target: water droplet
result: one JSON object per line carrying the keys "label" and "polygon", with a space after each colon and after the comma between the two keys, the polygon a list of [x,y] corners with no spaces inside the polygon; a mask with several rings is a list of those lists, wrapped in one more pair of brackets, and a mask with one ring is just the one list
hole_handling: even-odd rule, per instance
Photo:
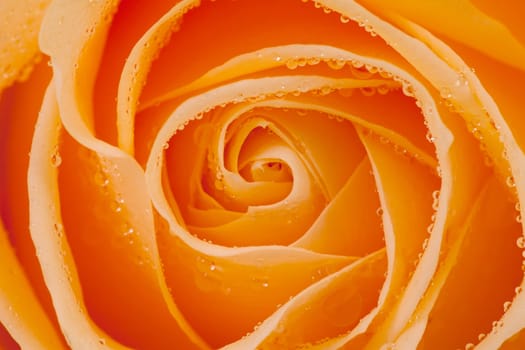
{"label": "water droplet", "polygon": [[95,184],[96,184],[102,187],[106,187],[109,183],[109,179],[108,179],[103,171],[97,171],[94,176],[94,178]]}
{"label": "water droplet", "polygon": [[269,287],[269,281],[267,276],[263,275],[264,276],[255,276],[251,278],[252,283],[254,288],[257,289],[263,288],[265,289]]}
{"label": "water droplet", "polygon": [[202,290],[207,292],[218,288],[224,292],[225,287],[223,286],[224,282],[221,279],[219,273],[219,267],[212,261],[206,257],[200,256],[196,257],[196,262],[195,269],[196,267],[195,280],[198,288]]}
{"label": "water droplet", "polygon": [[303,117],[307,115],[307,111],[302,109],[297,109],[296,112],[297,115]]}
{"label": "water droplet", "polygon": [[325,96],[331,93],[334,90],[329,86],[324,86],[319,89],[319,93],[321,96]]}
{"label": "water droplet", "polygon": [[57,149],[56,149],[51,156],[51,165],[56,168],[60,166],[62,162],[62,159]]}
{"label": "water droplet", "polygon": [[518,247],[521,249],[525,249],[525,237],[522,236],[518,238],[516,242]]}
{"label": "water droplet", "polygon": [[522,223],[522,218],[520,214],[518,214],[515,219],[517,219],[515,220],[519,223]]}
{"label": "water droplet", "polygon": [[471,130],[471,132],[476,139],[478,140],[482,140],[483,138],[482,132],[481,132],[480,128],[476,127],[473,127]]}
{"label": "water droplet", "polygon": [[503,326],[503,322],[500,320],[496,321],[495,320],[492,324],[493,329],[495,330],[502,327]]}
{"label": "water droplet", "polygon": [[368,24],[364,26],[365,31],[369,33],[370,35],[374,37],[378,35],[377,34],[373,28],[374,27]]}
{"label": "water droplet", "polygon": [[478,336],[478,340],[481,341],[486,337],[486,334],[482,333],[481,332]]}
{"label": "water droplet", "polygon": [[344,15],[340,15],[340,19],[341,23],[344,23],[345,24],[349,22],[350,20],[350,18]]}
{"label": "water droplet", "polygon": [[328,275],[328,271],[326,266],[321,266],[314,271],[311,277],[312,280],[319,280],[327,276]]}
{"label": "water droplet", "polygon": [[375,95],[376,91],[377,90],[373,87],[363,87],[361,88],[360,89],[361,93],[365,96],[369,97]]}
{"label": "water droplet", "polygon": [[364,65],[365,69],[369,71],[370,73],[374,74],[378,72],[379,70],[379,68],[371,64],[367,64],[369,63],[365,64]]}
{"label": "water droplet", "polygon": [[133,235],[135,231],[133,227],[128,227],[130,226],[126,224],[126,226],[123,232],[123,236],[128,237]]}
{"label": "water droplet", "polygon": [[62,223],[56,222],[55,222],[53,226],[54,226],[54,230],[59,236],[63,234],[63,227]]}
{"label": "water droplet", "polygon": [[474,349],[475,345],[472,343],[467,343],[465,346],[465,350],[470,350]]}
{"label": "water droplet", "polygon": [[385,95],[390,92],[390,88],[385,84],[386,85],[381,85],[376,88],[377,92],[382,95]]}
{"label": "water droplet", "polygon": [[523,287],[519,286],[515,288],[515,292],[516,294],[520,294],[522,292],[522,288]]}
{"label": "water droplet", "polygon": [[512,302],[511,301],[507,301],[503,304],[503,308],[504,312],[507,312],[510,307],[512,304]]}
{"label": "water droplet", "polygon": [[311,58],[307,58],[307,61],[306,59],[308,65],[316,65],[320,63],[321,61],[322,60],[318,57],[309,57]]}
{"label": "water droplet", "polygon": [[441,97],[445,99],[450,99],[452,96],[451,90],[449,88],[445,87],[441,89],[440,92]]}
{"label": "water droplet", "polygon": [[124,199],[120,196],[122,195],[117,195],[116,199],[113,201],[111,205],[113,210],[118,213],[120,213],[122,210],[122,204],[124,204]]}
{"label": "water droplet", "polygon": [[410,83],[406,82],[403,82],[402,85],[402,90],[403,94],[409,97],[414,97],[415,95],[413,87]]}
{"label": "water droplet", "polygon": [[384,208],[380,207],[376,209],[376,215],[380,217],[382,217],[383,213],[383,209]]}
{"label": "water droplet", "polygon": [[327,14],[329,14],[333,11],[331,9],[327,7],[323,7],[323,12]]}
{"label": "water droplet", "polygon": [[355,63],[352,63],[351,72],[353,76],[359,79],[369,79],[374,74],[369,71],[362,65],[358,67],[355,66]]}
{"label": "water droplet", "polygon": [[306,66],[307,62],[307,58],[303,57],[297,58],[297,61],[298,66],[302,67]]}
{"label": "water droplet", "polygon": [[379,75],[384,78],[389,79],[391,79],[393,76],[393,74],[389,72],[382,69],[379,69]]}
{"label": "water droplet", "polygon": [[287,68],[293,70],[297,68],[298,66],[298,64],[297,60],[293,59],[289,59],[291,60],[287,60],[286,65]]}
{"label": "water droplet", "polygon": [[435,190],[434,192],[433,190],[432,196],[433,200],[432,207],[434,210],[437,210],[439,206],[440,190]]}
{"label": "water droplet", "polygon": [[330,60],[326,60],[326,64],[332,69],[335,70],[339,70],[343,68],[345,66],[346,62],[344,59],[328,59]]}
{"label": "water droplet", "polygon": [[429,143],[433,143],[435,142],[435,138],[432,134],[430,130],[428,130],[425,136],[427,140]]}
{"label": "water droplet", "polygon": [[98,340],[98,343],[101,345],[106,345],[106,343],[105,339],[101,338]]}
{"label": "water droplet", "polygon": [[508,176],[506,179],[506,183],[508,187],[513,188],[517,185],[516,184],[513,176]]}

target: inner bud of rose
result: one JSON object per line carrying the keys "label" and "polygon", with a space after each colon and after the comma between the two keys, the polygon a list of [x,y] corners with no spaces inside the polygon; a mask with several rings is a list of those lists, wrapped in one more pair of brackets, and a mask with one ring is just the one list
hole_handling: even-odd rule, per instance
{"label": "inner bud of rose", "polygon": [[260,160],[252,161],[241,168],[240,173],[243,178],[250,182],[266,181],[277,182],[292,182],[292,175],[289,166],[281,160],[277,159],[262,159]]}

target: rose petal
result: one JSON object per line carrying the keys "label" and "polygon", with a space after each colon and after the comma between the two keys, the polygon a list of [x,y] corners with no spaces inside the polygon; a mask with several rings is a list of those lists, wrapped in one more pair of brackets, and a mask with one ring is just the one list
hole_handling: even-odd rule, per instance
{"label": "rose petal", "polygon": [[[416,1],[403,1],[389,2],[370,0],[360,0],[359,2],[384,17],[388,18],[394,13],[424,26],[436,34],[441,35],[475,49],[490,57],[524,70],[525,50],[522,26],[517,23],[516,18],[509,20],[513,13],[524,12],[523,4],[519,2],[513,6],[496,6],[487,2],[479,1],[428,1],[424,3]],[[500,22],[494,15],[498,12],[505,20]],[[487,7],[491,8],[490,12],[484,11]],[[486,35],[480,36],[481,31]]]}
{"label": "rose petal", "polygon": [[[61,336],[46,314],[32,288],[30,280],[28,280],[14,252],[11,247],[6,233],[2,224],[0,222],[0,256],[2,256],[2,264],[0,264],[0,323],[5,327],[8,334],[13,337],[13,342],[18,345],[25,348],[44,349],[54,348],[57,349],[66,349],[65,345]],[[1,340],[0,345],[4,345]]]}
{"label": "rose petal", "polygon": [[302,347],[309,347],[314,343],[333,337],[345,332],[359,321],[362,316],[376,304],[380,288],[384,280],[384,273],[386,269],[386,260],[385,251],[381,249],[328,276],[307,288],[291,299],[263,323],[249,336],[225,347],[222,349],[269,348]]}

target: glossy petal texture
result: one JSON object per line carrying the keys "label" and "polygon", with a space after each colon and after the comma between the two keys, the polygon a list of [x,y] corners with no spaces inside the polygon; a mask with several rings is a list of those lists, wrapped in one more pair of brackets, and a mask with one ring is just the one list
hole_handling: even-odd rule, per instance
{"label": "glossy petal texture", "polygon": [[0,349],[64,349],[294,349],[519,349],[525,347],[525,324],[523,202],[525,194],[525,129],[520,101],[525,81],[525,35],[519,14],[525,10],[518,0],[506,5],[488,1],[276,0],[183,0],[141,1],[94,0],[10,1],[0,3]]}

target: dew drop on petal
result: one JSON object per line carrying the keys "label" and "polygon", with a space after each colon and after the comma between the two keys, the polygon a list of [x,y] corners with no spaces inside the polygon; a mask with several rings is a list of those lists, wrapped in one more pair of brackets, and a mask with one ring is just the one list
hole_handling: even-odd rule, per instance
{"label": "dew drop on petal", "polygon": [[339,70],[343,68],[345,66],[346,62],[345,60],[341,59],[329,59],[331,60],[327,60],[326,63],[331,69],[335,70]]}
{"label": "dew drop on petal", "polygon": [[318,57],[309,57],[311,58],[307,58],[307,64],[310,65],[316,65],[320,63],[321,61],[322,60]]}
{"label": "dew drop on petal", "polygon": [[289,59],[291,60],[287,60],[286,65],[287,68],[293,70],[297,68],[298,66],[298,64],[297,60],[293,59]]}
{"label": "dew drop on petal", "polygon": [[425,251],[428,246],[429,239],[427,238],[423,241],[422,247],[423,251],[424,249]]}
{"label": "dew drop on petal", "polygon": [[508,187],[513,188],[517,185],[516,184],[513,176],[508,176],[506,179],[506,183]]}
{"label": "dew drop on petal", "polygon": [[503,308],[504,312],[507,312],[510,307],[512,304],[512,302],[511,301],[507,301],[503,304]]}
{"label": "dew drop on petal", "polygon": [[62,162],[62,159],[58,151],[56,149],[51,156],[51,165],[56,168],[60,166]]}
{"label": "dew drop on petal", "polygon": [[522,236],[518,238],[516,242],[518,247],[521,249],[525,249],[525,237]]}
{"label": "dew drop on petal", "polygon": [[381,95],[385,95],[390,92],[390,88],[386,85],[381,85],[376,88],[377,92]]}
{"label": "dew drop on petal", "polygon": [[376,91],[377,90],[373,87],[363,87],[361,88],[360,89],[361,93],[365,96],[369,97],[375,95]]}
{"label": "dew drop on petal", "polygon": [[435,138],[430,131],[427,131],[427,132],[425,136],[426,138],[429,143],[433,143],[435,142]]}
{"label": "dew drop on petal", "polygon": [[446,99],[450,99],[452,96],[451,90],[450,89],[445,87],[440,90],[440,94],[442,98]]}
{"label": "dew drop on petal", "polygon": [[433,200],[432,207],[434,210],[437,210],[439,206],[440,190],[435,190],[434,192],[433,190],[432,196]]}
{"label": "dew drop on petal", "polygon": [[340,19],[341,23],[344,23],[345,24],[349,22],[350,20],[350,18],[344,15],[340,15]]}

